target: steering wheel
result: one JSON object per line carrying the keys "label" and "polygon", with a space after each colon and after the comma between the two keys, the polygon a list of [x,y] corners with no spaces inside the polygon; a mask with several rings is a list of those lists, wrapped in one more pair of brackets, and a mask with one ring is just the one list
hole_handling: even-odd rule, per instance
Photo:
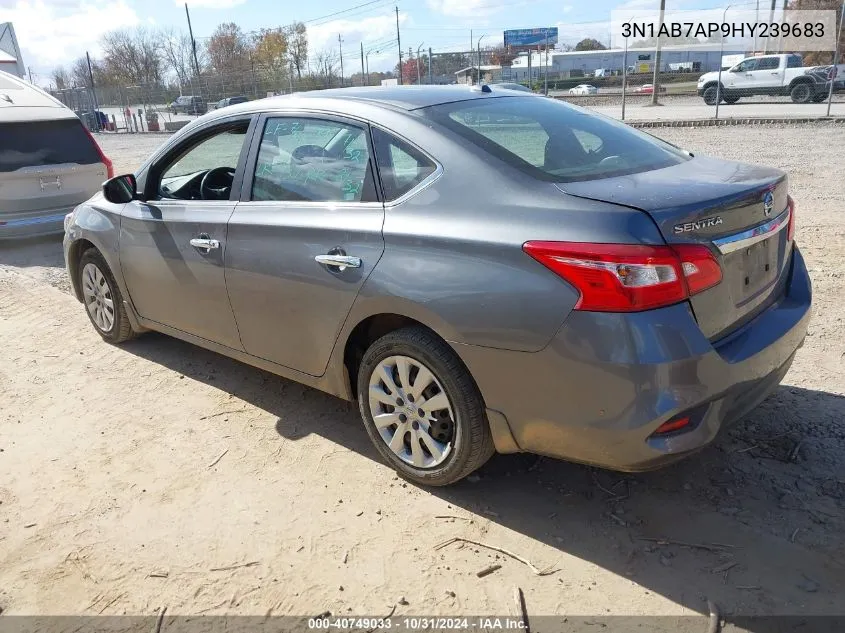
{"label": "steering wheel", "polygon": [[200,182],[200,195],[202,200],[224,200],[228,199],[235,173],[235,169],[230,167],[217,167],[207,171]]}

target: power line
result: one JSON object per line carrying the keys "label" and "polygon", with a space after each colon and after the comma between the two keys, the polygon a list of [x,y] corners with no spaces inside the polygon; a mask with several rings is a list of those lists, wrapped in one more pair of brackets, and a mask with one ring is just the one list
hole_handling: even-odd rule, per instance
{"label": "power line", "polygon": [[370,1],[351,7],[322,16],[308,20],[302,21],[303,24],[309,24],[349,12],[365,7],[376,4],[383,4],[386,2],[392,2],[392,0],[370,0]]}

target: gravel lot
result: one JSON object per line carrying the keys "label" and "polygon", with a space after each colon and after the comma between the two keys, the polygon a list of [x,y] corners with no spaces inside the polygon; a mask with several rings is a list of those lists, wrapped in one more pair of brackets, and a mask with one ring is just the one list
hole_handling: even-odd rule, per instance
{"label": "gravel lot", "polygon": [[[400,480],[378,460],[352,405],[162,335],[148,335],[122,347],[104,345],[90,326],[81,307],[67,292],[58,239],[0,246],[0,470],[0,605],[6,614],[123,613],[151,614],[164,605],[173,614],[223,613],[364,614],[500,614],[511,611],[513,585],[523,588],[529,614],[654,615],[706,614],[708,598],[727,614],[842,614],[845,566],[842,536],[845,525],[845,344],[842,305],[845,256],[845,128],[819,125],[659,129],[657,134],[692,151],[787,169],[798,208],[797,237],[814,281],[815,307],[810,333],[781,389],[716,444],[678,465],[652,474],[624,475],[528,456],[497,456],[476,477],[444,490],[421,489]],[[120,173],[136,167],[165,136],[105,136],[101,142]],[[455,535],[509,549],[540,567],[554,565],[559,572],[539,577],[518,561],[476,546],[432,548]],[[481,579],[475,573],[493,562],[503,568]],[[706,631],[703,617],[677,630]]]}

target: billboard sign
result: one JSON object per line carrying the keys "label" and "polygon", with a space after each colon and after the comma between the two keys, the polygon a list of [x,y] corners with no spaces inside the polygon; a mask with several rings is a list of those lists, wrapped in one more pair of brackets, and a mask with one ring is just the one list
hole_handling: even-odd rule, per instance
{"label": "billboard sign", "polygon": [[549,27],[547,28],[521,29],[504,31],[504,45],[514,47],[544,46],[547,41],[549,45],[556,45],[558,41],[558,27]]}

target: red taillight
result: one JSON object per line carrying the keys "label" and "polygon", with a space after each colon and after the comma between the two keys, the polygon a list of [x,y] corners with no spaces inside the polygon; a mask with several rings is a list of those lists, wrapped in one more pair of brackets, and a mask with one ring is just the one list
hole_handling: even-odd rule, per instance
{"label": "red taillight", "polygon": [[795,228],[795,216],[796,206],[794,201],[789,195],[787,198],[787,202],[790,215],[789,217],[787,231],[787,237],[788,241],[792,242],[794,238]]}
{"label": "red taillight", "polygon": [[680,259],[682,268],[690,296],[697,294],[718,284],[722,278],[721,268],[709,249],[702,245],[674,245],[672,248]]}
{"label": "red taillight", "polygon": [[676,418],[663,423],[653,434],[656,435],[671,433],[682,429],[690,424],[690,419],[689,415],[684,417]]}
{"label": "red taillight", "polygon": [[97,151],[102,163],[106,166],[107,172],[107,176],[110,180],[114,175],[114,170],[112,161],[105,155],[100,147],[91,133],[87,128],[83,126],[84,130]]}
{"label": "red taillight", "polygon": [[531,241],[524,244],[523,251],[575,286],[581,295],[574,309],[586,311],[623,312],[640,311],[673,304],[685,300],[689,296],[717,284],[722,279],[719,264],[705,246],[683,245],[677,247],[661,246],[553,242]]}

